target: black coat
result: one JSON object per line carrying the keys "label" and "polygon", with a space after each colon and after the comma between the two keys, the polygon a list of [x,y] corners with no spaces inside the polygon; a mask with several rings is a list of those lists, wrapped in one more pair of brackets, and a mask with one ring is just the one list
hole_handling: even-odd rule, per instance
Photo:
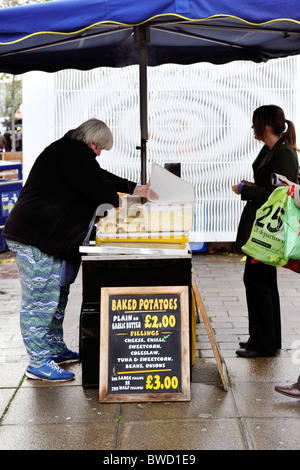
{"label": "black coat", "polygon": [[7,220],[2,235],[7,239],[35,246],[44,252],[56,258],[61,259],[71,260],[78,255],[79,247],[86,236],[91,221],[97,207],[104,203],[119,207],[119,198],[117,192],[133,193],[136,184],[106,171],[99,166],[94,152],[87,144],[64,137],[46,148],[36,160],[16,203]]}
{"label": "black coat", "polygon": [[256,211],[265,203],[274,189],[271,179],[271,174],[276,173],[286,177],[293,182],[297,182],[299,169],[297,153],[295,149],[288,144],[282,136],[270,151],[266,144],[258,155],[253,164],[254,181],[257,186],[244,185],[241,194],[241,199],[247,202],[242,213],[238,229],[235,248],[237,252],[242,252],[241,247],[246,243],[249,238],[253,224],[255,220]]}

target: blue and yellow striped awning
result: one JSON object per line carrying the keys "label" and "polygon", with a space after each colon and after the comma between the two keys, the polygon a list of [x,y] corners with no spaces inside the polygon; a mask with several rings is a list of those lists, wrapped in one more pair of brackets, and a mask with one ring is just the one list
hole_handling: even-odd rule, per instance
{"label": "blue and yellow striped awning", "polygon": [[146,27],[148,36],[147,49],[149,67],[166,63],[190,64],[203,61],[219,64],[235,60],[250,60],[258,62],[274,58],[297,54],[300,52],[300,17],[299,0],[241,0],[237,3],[229,0],[57,0],[39,4],[0,9],[0,72],[21,73],[32,70],[54,71],[67,68],[77,68],[83,70],[101,66],[118,67],[137,64],[139,60],[139,49],[136,44],[134,31],[137,26]]}

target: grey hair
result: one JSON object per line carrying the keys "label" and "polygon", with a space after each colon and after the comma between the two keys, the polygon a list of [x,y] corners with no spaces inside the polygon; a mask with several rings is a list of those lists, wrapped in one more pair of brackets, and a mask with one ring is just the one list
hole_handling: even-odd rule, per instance
{"label": "grey hair", "polygon": [[91,118],[80,125],[76,128],[67,132],[65,135],[75,140],[81,141],[88,145],[92,142],[98,147],[102,149],[109,150],[112,148],[113,142],[113,137],[111,132],[107,125],[102,121],[95,118]]}

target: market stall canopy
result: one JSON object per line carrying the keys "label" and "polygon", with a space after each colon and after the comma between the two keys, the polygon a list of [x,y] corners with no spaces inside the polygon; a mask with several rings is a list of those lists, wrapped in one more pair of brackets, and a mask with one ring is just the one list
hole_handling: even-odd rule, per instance
{"label": "market stall canopy", "polygon": [[157,66],[165,63],[188,64],[203,62],[221,64],[236,60],[250,60],[259,62],[274,58],[289,56],[300,52],[300,17],[299,0],[241,0],[237,3],[230,0],[59,0],[28,6],[0,9],[0,72],[19,74],[34,70],[49,72],[70,68],[85,70],[103,66],[110,67],[120,67],[139,64],[140,92],[141,160],[141,183],[146,183],[146,144],[148,137],[147,98],[147,66]]}
{"label": "market stall canopy", "polygon": [[299,0],[241,0],[237,3],[230,0],[125,0],[58,0],[47,3],[0,9],[0,71],[17,74],[32,70],[40,70],[50,72],[68,68],[75,68],[85,70],[102,66],[117,67],[138,64],[140,59],[137,44],[142,42],[147,45],[147,66],[154,66],[166,63],[188,64],[205,61],[220,64],[235,60],[251,60],[257,62],[300,53],[300,17]]}

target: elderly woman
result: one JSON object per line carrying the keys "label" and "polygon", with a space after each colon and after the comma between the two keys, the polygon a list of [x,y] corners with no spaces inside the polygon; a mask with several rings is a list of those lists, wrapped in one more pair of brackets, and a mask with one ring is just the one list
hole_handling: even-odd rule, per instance
{"label": "elderly woman", "polygon": [[119,192],[146,196],[147,186],[139,186],[135,183],[122,178],[102,169],[96,160],[102,150],[110,150],[113,144],[112,133],[105,123],[97,119],[90,119],[47,147],[36,160],[16,203],[7,220],[3,232],[10,250],[15,253],[22,289],[22,299],[20,319],[22,336],[31,362],[26,372],[26,376],[33,379],[56,380],[71,380],[74,374],[61,368],[56,364],[78,361],[79,354],[69,350],[64,341],[62,325],[69,291],[69,285],[75,280],[80,263],[79,246],[87,236],[97,208],[102,204],[119,207]]}

